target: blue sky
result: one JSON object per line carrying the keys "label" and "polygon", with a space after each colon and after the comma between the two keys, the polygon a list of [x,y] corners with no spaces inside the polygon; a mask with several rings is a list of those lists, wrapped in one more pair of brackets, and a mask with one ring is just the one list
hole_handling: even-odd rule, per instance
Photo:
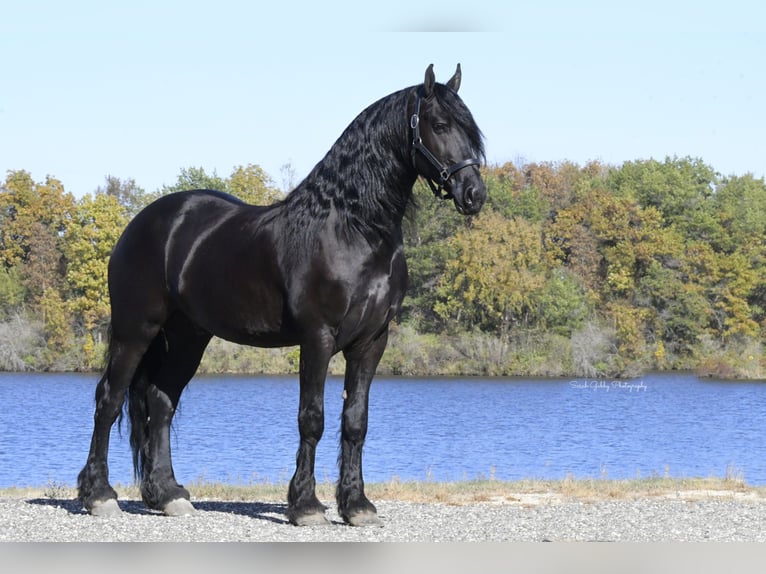
{"label": "blue sky", "polygon": [[438,81],[446,81],[459,61],[464,69],[461,94],[485,134],[489,162],[570,160],[580,164],[595,159],[612,164],[671,155],[699,157],[723,174],[766,176],[766,4],[759,1],[632,2],[554,1],[478,2],[389,0],[373,3],[327,0],[323,2],[160,2],[49,1],[3,2],[0,15],[0,178],[9,170],[27,169],[38,182],[54,175],[76,196],[94,191],[108,175],[132,179],[149,192],[175,181],[182,167],[200,167],[226,177],[236,165],[259,164],[281,185],[280,167],[288,162],[301,179],[320,159],[350,121],[366,106],[391,92],[421,82],[427,64],[434,63]]}

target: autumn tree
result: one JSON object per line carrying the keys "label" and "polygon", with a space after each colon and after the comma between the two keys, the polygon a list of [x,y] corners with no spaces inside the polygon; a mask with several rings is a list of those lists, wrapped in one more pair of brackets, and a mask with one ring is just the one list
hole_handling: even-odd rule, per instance
{"label": "autumn tree", "polygon": [[541,234],[541,225],[521,219],[508,219],[497,213],[489,211],[474,219],[472,227],[460,231],[447,242],[452,254],[437,288],[440,299],[435,310],[445,319],[450,318],[467,327],[477,326],[495,331],[502,337],[507,337],[512,324],[528,325],[534,312],[535,296],[542,286],[545,278]]}
{"label": "autumn tree", "polygon": [[212,174],[207,174],[203,168],[194,167],[182,169],[175,184],[168,186],[163,186],[161,193],[164,194],[193,189],[212,189],[228,193],[237,197],[248,203],[267,205],[283,197],[271,178],[263,169],[256,165],[250,164],[246,166],[236,166],[229,178],[221,178],[214,170]]}
{"label": "autumn tree", "polygon": [[748,302],[749,297],[758,284],[760,273],[754,269],[745,255],[739,252],[729,254],[718,252],[710,245],[704,242],[691,242],[687,249],[687,256],[684,261],[683,271],[689,282],[698,284],[711,308],[709,323],[715,334],[724,341],[728,338],[741,335],[755,337],[759,335],[759,326],[752,316],[753,312]]}
{"label": "autumn tree", "polygon": [[[454,333],[452,348],[436,346],[445,365],[455,351],[485,362],[480,372],[521,374],[534,364],[537,373],[557,372],[556,368],[598,375],[637,373],[646,368],[694,368],[710,358],[734,364],[747,356],[748,368],[762,363],[766,313],[766,183],[750,174],[723,177],[697,158],[667,158],[663,160],[638,160],[611,167],[593,161],[581,167],[570,162],[515,163],[481,167],[489,195],[483,213],[467,219],[458,214],[449,201],[436,201],[423,182],[417,182],[403,229],[409,272],[408,294],[397,319],[410,345],[445,332]],[[10,171],[0,186],[0,368],[91,368],[98,364],[98,342],[108,322],[107,264],[112,248],[130,218],[151,200],[165,193],[197,188],[220,189],[253,204],[269,204],[282,195],[260,166],[236,166],[228,178],[197,168],[182,169],[175,183],[148,195],[131,179],[108,178],[95,193],[75,200],[54,177],[36,183],[26,171]]]}
{"label": "autumn tree", "polygon": [[486,208],[490,208],[508,218],[520,217],[533,222],[540,222],[546,218],[551,208],[551,204],[543,195],[539,188],[529,183],[521,172],[514,165],[509,163],[495,169],[487,169],[482,173],[487,189],[487,201]]}
{"label": "autumn tree", "polygon": [[160,195],[156,193],[148,194],[142,188],[137,185],[134,179],[130,178],[122,180],[109,174],[105,179],[105,185],[97,188],[96,195],[103,194],[114,197],[117,201],[124,209],[127,216],[132,218],[135,215],[144,207]]}
{"label": "autumn tree", "polygon": [[683,241],[673,227],[667,227],[661,213],[655,206],[642,207],[632,195],[617,195],[604,188],[594,188],[586,192],[568,208],[560,211],[545,229],[547,255],[573,271],[591,291],[594,300],[600,303],[602,313],[608,315],[615,327],[620,352],[629,360],[643,357],[657,341],[647,341],[647,335],[654,331],[660,332],[660,338],[671,335],[672,330],[656,322],[661,318],[651,306],[662,295],[652,291],[663,286],[659,282],[644,280],[650,272],[656,276],[658,270],[667,265],[676,266],[683,253]]}
{"label": "autumn tree", "polygon": [[234,169],[228,180],[228,192],[247,203],[259,205],[268,205],[280,199],[282,195],[269,175],[261,167],[251,164],[244,166],[239,166]]}
{"label": "autumn tree", "polygon": [[43,228],[50,238],[58,244],[65,227],[65,223],[74,205],[74,197],[65,191],[62,182],[49,176],[43,184],[34,181],[27,171],[9,171],[6,179],[0,190],[0,263],[7,268],[28,262],[30,253],[34,248],[32,244]]}
{"label": "autumn tree", "polygon": [[65,191],[62,182],[49,176],[44,183],[36,183],[26,171],[9,171],[0,193],[0,266],[12,271],[23,283],[26,302],[42,321],[46,339],[52,349],[63,350],[69,338],[68,319],[63,303],[64,297],[61,291],[64,285],[63,233],[74,207],[74,197]]}
{"label": "autumn tree", "polygon": [[92,354],[94,342],[100,341],[107,326],[110,314],[107,279],[107,267],[110,254],[129,219],[128,208],[120,204],[118,196],[106,193],[97,193],[93,196],[87,194],[78,203],[71,219],[68,224],[65,236],[65,252],[67,261],[66,280],[69,287],[69,298],[68,305],[85,337],[86,359],[91,367],[95,358]]}
{"label": "autumn tree", "polygon": [[447,261],[454,256],[449,241],[465,224],[464,217],[458,214],[450,202],[437,200],[423,181],[417,181],[413,191],[413,199],[403,223],[404,247],[406,252],[409,277],[407,295],[403,303],[400,320],[408,321],[422,331],[439,332],[443,326],[443,318],[434,311],[437,299],[436,287],[444,271]]}

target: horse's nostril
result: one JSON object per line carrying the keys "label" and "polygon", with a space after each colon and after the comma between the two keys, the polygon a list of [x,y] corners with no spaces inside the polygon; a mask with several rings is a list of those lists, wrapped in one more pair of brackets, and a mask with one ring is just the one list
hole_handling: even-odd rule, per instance
{"label": "horse's nostril", "polygon": [[468,206],[472,206],[474,202],[474,197],[475,191],[473,186],[469,186],[466,190],[464,196],[464,203]]}

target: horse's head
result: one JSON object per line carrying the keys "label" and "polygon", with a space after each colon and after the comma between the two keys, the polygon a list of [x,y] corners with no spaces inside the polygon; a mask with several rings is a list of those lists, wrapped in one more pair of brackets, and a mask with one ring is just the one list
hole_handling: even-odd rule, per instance
{"label": "horse's head", "polygon": [[484,155],[482,135],[470,112],[457,94],[461,80],[461,71],[459,63],[456,72],[446,85],[436,83],[432,64],[427,68],[423,85],[418,87],[410,118],[413,139],[411,153],[414,166],[417,172],[427,180],[436,196],[445,199],[453,199],[456,209],[466,215],[478,213],[486,200],[486,188],[479,171]]}

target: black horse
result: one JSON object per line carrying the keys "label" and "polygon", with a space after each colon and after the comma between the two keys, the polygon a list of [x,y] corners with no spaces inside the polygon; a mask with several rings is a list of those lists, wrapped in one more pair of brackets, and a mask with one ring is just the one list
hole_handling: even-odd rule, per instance
{"label": "black horse", "polygon": [[369,387],[387,342],[388,328],[404,297],[407,280],[401,225],[417,176],[425,177],[437,197],[452,200],[460,214],[477,214],[485,201],[486,189],[478,169],[484,157],[482,134],[457,93],[461,79],[460,65],[446,85],[436,83],[432,65],[427,68],[424,83],[394,93],[369,106],[350,124],[323,159],[286,199],[269,206],[253,206],[218,191],[194,190],[167,195],[150,204],[129,223],[113,250],[107,269],[112,316],[106,369],[96,388],[94,428],[87,462],[78,477],[78,498],[92,515],[119,514],[116,491],[109,484],[107,459],[110,431],[127,398],[133,460],[143,499],[148,506],[174,516],[193,512],[188,491],[176,482],[171,462],[170,427],[181,393],[195,373],[207,344],[213,335],[241,344],[267,347],[300,345],[299,445],[295,473],[289,485],[287,518],[295,525],[326,523],[325,508],[315,496],[314,455],[324,428],[324,387],[329,361],[338,351],[344,354],[346,365],[336,500],[340,516],[351,525],[378,524],[375,506],[365,497],[362,470],[362,449],[367,429]]}

